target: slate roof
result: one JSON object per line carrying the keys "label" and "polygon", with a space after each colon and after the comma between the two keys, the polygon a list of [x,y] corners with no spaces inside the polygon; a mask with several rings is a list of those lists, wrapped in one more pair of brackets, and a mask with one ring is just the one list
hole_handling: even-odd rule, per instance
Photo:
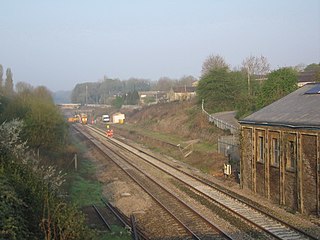
{"label": "slate roof", "polygon": [[299,73],[298,78],[298,82],[302,83],[306,82],[308,83],[315,82],[316,80],[316,72],[314,71],[311,71],[307,72],[303,72]]}
{"label": "slate roof", "polygon": [[269,105],[250,115],[239,121],[241,125],[242,124],[268,125],[277,126],[282,126],[294,128],[320,128],[320,93],[304,94],[314,88],[320,88],[320,83],[316,84],[308,84],[291,93],[277,101]]}

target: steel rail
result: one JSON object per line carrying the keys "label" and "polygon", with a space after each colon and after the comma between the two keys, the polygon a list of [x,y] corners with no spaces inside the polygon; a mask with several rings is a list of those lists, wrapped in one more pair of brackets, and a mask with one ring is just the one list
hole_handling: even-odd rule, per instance
{"label": "steel rail", "polygon": [[131,224],[132,228],[132,233],[134,240],[139,240],[138,233],[136,225],[136,220],[134,215],[132,214],[130,217]]}
{"label": "steel rail", "polygon": [[[260,218],[256,216],[252,217],[247,214],[239,208],[238,209],[232,206],[232,202],[227,205],[205,194],[201,191],[193,186],[180,179],[175,175],[165,170],[153,163],[145,159],[150,164],[164,172],[170,175],[176,179],[183,182],[199,193],[209,198],[216,203],[232,212],[238,216],[245,219],[252,224],[257,227],[267,232],[273,236],[279,239],[285,239],[288,234],[291,234],[292,239],[302,239],[303,237],[307,237],[304,239],[317,239],[317,238],[304,231],[293,226],[282,220],[277,218],[272,215],[253,205],[248,203],[241,199],[237,198],[236,197],[237,201],[246,206],[251,208],[255,211],[263,214],[269,217],[271,221],[275,221],[279,223],[289,231],[287,231],[282,227],[282,233],[279,232],[280,226],[277,224],[270,223],[266,225],[267,221],[262,221],[263,216]],[[132,148],[146,155],[155,159],[181,173],[185,174],[191,178],[201,182],[201,183],[211,187],[216,191],[221,192],[230,198],[235,199],[231,194],[217,187],[215,183],[205,181],[196,176],[190,174],[169,164],[158,158],[157,158],[142,150],[129,145]],[[123,146],[111,139],[110,140],[115,144],[128,151],[142,158],[143,157]],[[93,128],[93,130],[100,134],[101,134],[100,130]],[[289,233],[290,230],[291,228],[294,232]],[[297,234],[293,233],[296,232]],[[264,226],[261,225],[264,224]]]}
{"label": "steel rail", "polygon": [[[190,230],[188,226],[187,226],[176,217],[174,213],[173,213],[162,204],[150,191],[142,186],[140,182],[139,182],[120,164],[116,161],[115,161],[109,156],[110,159],[123,171],[138,185],[155,201],[174,219],[195,239],[198,240],[200,240],[200,238],[194,233]],[[95,145],[104,153],[106,154],[97,143],[96,143],[92,137],[92,135],[88,135],[81,130],[77,127],[74,126],[78,131],[86,137]]]}
{"label": "steel rail", "polygon": [[101,200],[105,205],[116,217],[123,225],[123,227],[130,229],[129,225],[125,222],[125,221],[113,208],[109,203],[102,199]]}
{"label": "steel rail", "polygon": [[[240,199],[243,197],[239,195],[229,191],[218,185],[210,181],[202,179],[183,170],[175,167],[168,163],[140,149],[136,149],[140,152],[150,157],[154,158],[164,164],[175,169],[177,171],[187,175],[187,176],[200,182],[212,188],[225,194],[229,197],[236,199],[237,199],[237,201],[255,210],[256,211],[261,213],[289,228],[290,228],[299,233],[305,236],[310,239],[317,240],[318,238],[310,234],[303,230],[289,224],[283,220],[276,217],[270,213],[269,213],[261,208],[261,206],[256,206],[251,203],[247,202],[252,200],[247,200]],[[248,220],[258,227],[261,228],[260,224],[259,226],[255,221]],[[200,193],[203,194],[202,192],[192,186],[190,186],[191,188]],[[158,168],[163,171],[165,171],[156,165],[150,162],[148,163]],[[179,179],[174,175],[167,172],[169,174],[176,179],[181,180]],[[273,234],[272,232],[268,231],[272,235],[273,235],[278,238],[278,236]],[[241,214],[235,212],[235,215],[236,214],[241,217]],[[233,210],[228,207],[227,207],[230,211],[234,212]],[[135,147],[129,145],[130,147],[135,148]],[[216,200],[211,198],[209,198],[214,201]],[[133,154],[135,154],[134,151]]]}
{"label": "steel rail", "polygon": [[[132,232],[134,231],[131,222],[127,216],[126,216],[118,209],[108,202],[102,198],[101,199],[102,203],[111,211],[122,224],[124,228],[130,230],[128,231]],[[149,239],[137,225],[136,226],[136,230],[140,240],[149,240]]]}
{"label": "steel rail", "polygon": [[[117,208],[113,206],[109,203],[108,203],[109,205],[118,216],[123,219],[123,221],[127,223],[125,228],[130,229],[128,230],[132,231],[132,227],[130,227],[131,223],[128,217]],[[137,231],[138,231],[139,239],[142,240],[150,240],[150,238],[146,236],[146,235],[138,225],[136,225]]]}
{"label": "steel rail", "polygon": [[101,213],[94,204],[93,206],[92,204],[92,206],[97,213],[100,218],[109,230],[112,231],[111,228],[111,227],[104,217],[103,217]]}
{"label": "steel rail", "polygon": [[[226,239],[233,239],[232,237],[212,223],[189,205],[167,189],[166,187],[160,184],[150,176],[127,161],[121,157],[121,159],[131,166],[144,175],[153,182],[166,192],[171,195],[178,201],[185,206],[195,214],[206,222],[213,228],[222,236]],[[194,239],[200,239],[198,240],[202,239],[198,236],[187,226],[171,211],[163,204],[153,194],[138,181],[136,180],[134,176],[116,161],[114,161],[111,156],[111,158],[115,164],[119,166],[123,171],[145,191],[164,209],[182,226],[189,232]],[[93,137],[95,137],[89,133],[85,133],[81,131],[78,129],[83,135],[87,137],[90,141],[98,147],[101,147],[94,141]],[[115,152],[116,151],[108,149],[115,155],[119,155],[119,151]],[[100,142],[102,143],[100,144],[106,144],[104,143]],[[110,153],[109,156],[110,158]]]}

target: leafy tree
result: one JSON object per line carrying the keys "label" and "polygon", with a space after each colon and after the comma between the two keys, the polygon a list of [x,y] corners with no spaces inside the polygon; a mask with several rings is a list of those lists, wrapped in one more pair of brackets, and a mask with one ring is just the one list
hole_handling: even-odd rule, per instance
{"label": "leafy tree", "polygon": [[5,92],[6,95],[11,96],[13,93],[13,81],[12,72],[10,68],[7,68],[6,73],[6,77],[5,84],[4,88]]}
{"label": "leafy tree", "polygon": [[37,98],[41,99],[41,100],[49,103],[53,103],[53,98],[51,92],[44,86],[38,86],[40,87],[36,87],[33,91],[33,95]]}
{"label": "leafy tree", "polygon": [[116,79],[109,79],[105,78],[103,82],[100,83],[98,91],[98,102],[104,104],[110,104],[114,98],[114,95],[117,95],[121,93],[123,88],[124,87],[122,82],[120,80]]}
{"label": "leafy tree", "polygon": [[258,108],[261,108],[281,98],[297,89],[297,73],[294,69],[290,68],[281,68],[279,69],[274,71],[269,74],[267,80],[265,80],[260,91],[257,104]]}
{"label": "leafy tree", "polygon": [[304,70],[306,72],[312,72],[312,71],[316,72],[320,71],[320,62],[319,64],[313,63],[308,65],[307,65]]}
{"label": "leafy tree", "polygon": [[243,87],[245,78],[241,72],[230,72],[225,68],[219,68],[211,71],[200,79],[199,84],[197,88],[197,94],[199,101],[202,101],[202,98],[205,102],[205,108],[209,111],[214,112],[230,110],[234,110],[237,102],[237,100],[243,90],[242,85]]}
{"label": "leafy tree", "polygon": [[134,90],[136,91],[130,92],[123,97],[124,99],[124,103],[127,105],[137,105],[139,102],[139,98],[140,100],[139,96],[138,91]]}
{"label": "leafy tree", "polygon": [[320,82],[320,63],[318,64],[314,63],[309,65],[304,69],[304,72],[309,72],[314,74],[314,81],[316,82]]}
{"label": "leafy tree", "polygon": [[27,106],[26,101],[27,97],[21,94],[17,95],[13,98],[4,97],[2,103],[0,107],[4,106],[2,112],[0,112],[0,123],[7,121],[10,121],[14,119],[24,119],[28,111],[30,110],[28,104]]}
{"label": "leafy tree", "polygon": [[34,89],[26,88],[24,90],[20,89],[20,92],[16,94],[11,98],[4,102],[5,106],[0,114],[0,122],[9,121],[17,118],[23,120],[24,124],[22,136],[23,136],[24,140],[28,141],[30,147],[38,150],[41,148],[46,151],[59,148],[63,146],[66,136],[67,130],[67,126],[62,115],[54,104],[51,94],[45,87],[38,87]]}
{"label": "leafy tree", "polygon": [[64,143],[66,136],[66,126],[64,120],[59,111],[52,102],[44,101],[39,101],[39,98],[29,99],[28,105],[29,111],[28,111],[24,120],[25,124],[24,131],[24,135],[28,142],[31,147],[37,149],[43,148],[47,150],[62,147]]}
{"label": "leafy tree", "polygon": [[211,54],[213,55],[208,56],[204,62],[202,66],[202,68],[201,75],[203,76],[209,74],[211,71],[221,69],[229,69],[229,65],[228,65],[223,57],[219,55],[215,55]]}
{"label": "leafy tree", "polygon": [[88,103],[93,103],[110,104],[113,99],[114,101],[114,96],[118,95],[122,95],[123,93],[137,91],[145,91],[150,90],[151,85],[149,80],[143,79],[130,78],[129,80],[125,81],[121,81],[118,79],[109,79],[105,76],[104,79],[100,82],[85,83],[77,84],[73,90],[71,96],[71,101],[74,103],[79,103],[83,104]]}
{"label": "leafy tree", "polygon": [[86,91],[85,87],[86,88],[85,84],[77,84],[73,90],[71,96],[71,101],[74,103],[78,103],[85,104],[86,98]]}
{"label": "leafy tree", "polygon": [[124,103],[124,98],[120,96],[116,96],[116,97],[112,102],[112,106],[116,108],[116,109],[120,109]]}

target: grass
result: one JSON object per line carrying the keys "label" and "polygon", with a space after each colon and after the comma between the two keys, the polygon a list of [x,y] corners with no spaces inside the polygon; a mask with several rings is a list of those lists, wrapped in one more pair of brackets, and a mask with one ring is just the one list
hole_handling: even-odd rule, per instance
{"label": "grass", "polygon": [[[78,170],[72,172],[68,174],[67,181],[67,186],[69,193],[71,201],[74,204],[79,208],[80,208],[94,204],[97,206],[101,206],[104,204],[101,202],[102,192],[102,185],[95,176],[96,167],[90,160],[83,157],[84,153],[89,150],[78,138],[74,138],[73,142],[76,148],[79,152],[78,161]],[[122,227],[117,225],[111,225],[112,232],[95,230],[93,234],[94,234],[94,240],[127,240],[131,239],[130,233]]]}
{"label": "grass", "polygon": [[[214,174],[220,174],[221,167],[218,162],[222,160],[220,156],[216,163],[215,159],[217,158],[213,157],[217,154],[217,143],[202,141],[196,142],[190,150],[193,149],[196,156],[191,154],[191,157],[185,158],[178,148],[174,148],[164,145],[161,146],[153,143],[153,141],[141,140],[140,142],[142,143],[150,149],[155,152],[159,152],[172,157],[178,160],[185,162],[198,169],[205,173]],[[181,144],[182,149],[188,144],[187,142],[191,139],[187,139],[180,136],[159,132],[153,131],[130,124],[126,123],[128,124],[123,125],[119,125],[115,127],[128,131],[134,140],[134,135],[138,135],[146,137],[148,139],[153,139],[159,141],[168,142],[174,144]],[[183,152],[186,153],[187,149]]]}
{"label": "grass", "polygon": [[88,159],[82,157],[87,148],[86,146],[82,144],[75,138],[75,144],[78,151],[80,151],[78,158],[78,170],[73,172],[69,174],[68,178],[69,186],[69,192],[72,203],[73,203],[80,208],[86,206],[94,204],[101,205],[102,187],[98,180],[94,177],[95,175],[96,168],[92,162]]}
{"label": "grass", "polygon": [[97,232],[96,237],[95,236],[94,240],[127,240],[132,239],[131,235],[123,228],[119,226],[115,225],[111,225],[112,232]]}
{"label": "grass", "polygon": [[167,134],[154,131],[147,130],[147,128],[143,128],[133,125],[126,123],[128,124],[114,126],[116,127],[124,129],[134,134],[134,133],[138,133],[145,136],[162,141],[174,144],[177,144],[184,141],[184,139],[176,135]]}
{"label": "grass", "polygon": [[96,205],[100,205],[102,204],[100,199],[102,194],[102,188],[101,184],[97,181],[92,180],[88,179],[85,178],[80,175],[76,175],[74,179],[70,189],[71,201],[79,207],[86,206],[94,204]]}
{"label": "grass", "polygon": [[[123,129],[124,129],[128,131],[132,134],[138,134],[146,136],[152,139],[154,139],[165,142],[171,143],[176,145],[180,143],[183,143],[189,140],[178,136],[170,134],[157,132],[155,131],[151,131],[145,128],[141,128],[130,124],[124,124],[126,125],[116,126]],[[208,142],[199,142],[195,144],[194,145],[194,149],[198,151],[205,152],[216,152],[217,146],[217,144],[213,144]]]}
{"label": "grass", "polygon": [[194,145],[194,149],[201,152],[205,152],[209,153],[212,152],[216,152],[217,146],[217,144],[214,144],[205,142],[201,142],[199,143],[198,143]]}

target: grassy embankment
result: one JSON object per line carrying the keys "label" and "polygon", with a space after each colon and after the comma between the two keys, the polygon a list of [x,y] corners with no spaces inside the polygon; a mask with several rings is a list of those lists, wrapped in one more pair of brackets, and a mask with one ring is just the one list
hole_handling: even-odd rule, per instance
{"label": "grassy embankment", "polygon": [[[186,102],[178,103],[161,104],[147,107],[139,111],[132,113],[128,113],[126,117],[125,124],[112,126],[115,130],[115,136],[119,135],[131,140],[142,144],[151,150],[159,152],[184,162],[206,173],[217,175],[221,174],[221,170],[225,159],[222,155],[217,153],[217,144],[219,136],[229,134],[209,123],[207,118],[195,104],[191,102]],[[192,149],[192,153],[187,157],[183,156]],[[187,146],[189,146],[183,151],[180,150]]]}

